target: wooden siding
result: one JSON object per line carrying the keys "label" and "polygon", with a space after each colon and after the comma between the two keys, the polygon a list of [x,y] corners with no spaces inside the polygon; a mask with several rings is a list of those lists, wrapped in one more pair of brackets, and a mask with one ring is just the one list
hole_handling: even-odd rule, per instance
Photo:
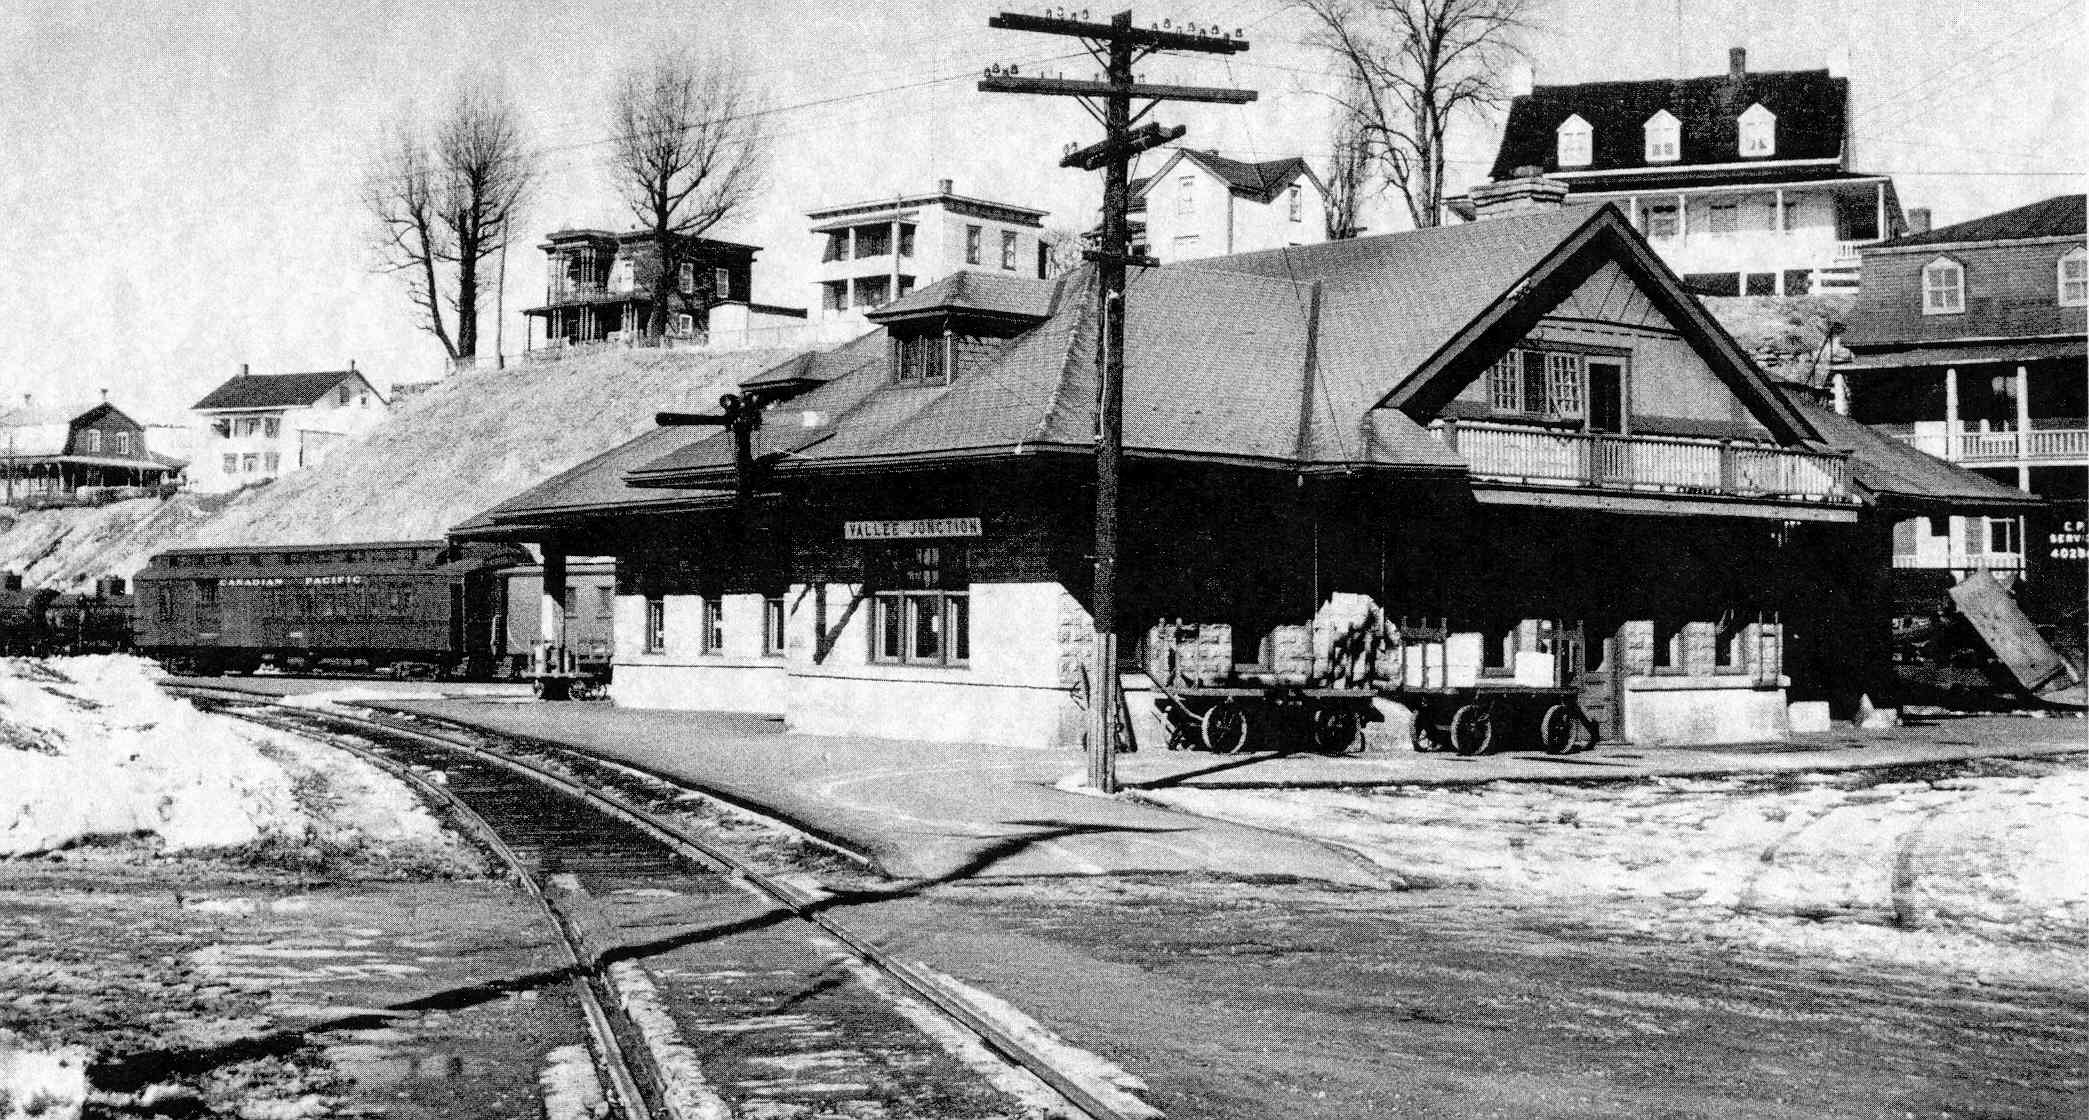
{"label": "wooden siding", "polygon": [[[1906,251],[1863,253],[1859,300],[1846,343],[1854,349],[1900,342],[1939,341],[1962,338],[2029,337],[2089,332],[2089,313],[2083,306],[2063,307],[2058,304],[2058,263],[2061,257],[2085,244],[2079,242],[2011,243],[1968,248],[1928,247]],[[1942,256],[1958,261],[1965,270],[1965,310],[1959,314],[1923,315],[1921,269]]]}

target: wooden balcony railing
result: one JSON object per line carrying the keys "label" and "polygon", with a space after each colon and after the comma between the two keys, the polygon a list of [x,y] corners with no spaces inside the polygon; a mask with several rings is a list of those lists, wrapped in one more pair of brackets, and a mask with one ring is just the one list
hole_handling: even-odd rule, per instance
{"label": "wooden balcony railing", "polygon": [[1958,463],[2029,461],[2064,461],[2089,459],[2089,428],[2034,428],[2028,431],[1961,432],[1950,434],[1889,431],[1894,437],[1931,455]]}
{"label": "wooden balcony railing", "polygon": [[1439,422],[1431,429],[1466,460],[1475,477],[1534,484],[1686,494],[1776,498],[1845,504],[1855,504],[1846,456],[1721,440],[1570,432],[1477,422]]}
{"label": "wooden balcony railing", "polygon": [[1913,553],[1895,553],[1891,561],[1895,569],[1945,569],[1968,570],[1983,568],[1993,571],[2019,571],[2025,568],[2025,557],[2020,553],[1994,552],[1970,553],[1955,549],[1945,555],[1925,555]]}

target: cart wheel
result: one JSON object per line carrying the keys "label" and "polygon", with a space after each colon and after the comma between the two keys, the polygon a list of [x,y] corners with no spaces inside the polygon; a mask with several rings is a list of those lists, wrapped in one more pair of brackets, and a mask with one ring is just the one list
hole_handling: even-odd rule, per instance
{"label": "cart wheel", "polygon": [[1574,753],[1588,749],[1593,745],[1594,735],[1586,718],[1573,703],[1561,703],[1550,706],[1541,718],[1538,731],[1540,747],[1547,753],[1558,755]]}
{"label": "cart wheel", "polygon": [[1201,718],[1201,735],[1206,747],[1215,752],[1229,754],[1237,752],[1245,746],[1249,737],[1249,726],[1245,710],[1235,699],[1227,698],[1208,708]]}
{"label": "cart wheel", "polygon": [[1358,711],[1345,707],[1320,708],[1315,714],[1313,721],[1314,743],[1317,749],[1325,753],[1350,755],[1359,753],[1363,746],[1361,737],[1362,721]]}
{"label": "cart wheel", "polygon": [[1469,703],[1458,708],[1452,717],[1449,727],[1450,746],[1461,756],[1475,756],[1487,754],[1492,750],[1494,729],[1491,713],[1485,704]]}

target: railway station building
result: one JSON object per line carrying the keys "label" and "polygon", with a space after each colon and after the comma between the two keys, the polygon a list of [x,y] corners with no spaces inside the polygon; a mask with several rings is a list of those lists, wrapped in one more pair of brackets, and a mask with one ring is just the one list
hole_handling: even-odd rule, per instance
{"label": "railway station building", "polygon": [[[1153,689],[1205,682],[1335,683],[1376,690],[1388,719],[1427,696],[1476,688],[1568,689],[1610,741],[1674,745],[1782,737],[1792,700],[1891,705],[1885,609],[1893,521],[1910,516],[2022,510],[2031,497],[1928,457],[1767,379],[1616,208],[1547,209],[1465,225],[1199,260],[1134,272],[1127,295],[1121,640],[1128,703],[1144,745],[1157,745]],[[836,349],[797,357],[742,384],[763,407],[744,444],[720,428],[659,427],[457,526],[458,537],[529,542],[543,550],[550,585],[560,556],[614,556],[618,567],[613,695],[619,704],[780,714],[793,731],[1040,746],[1081,742],[1095,635],[1089,613],[1099,317],[1092,273],[1050,281],[960,272],[870,312],[879,330]]]}

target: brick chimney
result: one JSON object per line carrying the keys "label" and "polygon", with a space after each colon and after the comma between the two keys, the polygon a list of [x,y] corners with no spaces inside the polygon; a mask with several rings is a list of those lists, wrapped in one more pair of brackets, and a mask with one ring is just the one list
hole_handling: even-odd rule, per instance
{"label": "brick chimney", "polygon": [[1474,186],[1468,193],[1473,209],[1475,222],[1527,213],[1548,212],[1560,209],[1568,192],[1568,186],[1560,181],[1546,177],[1539,168],[1528,166],[1517,167],[1512,178]]}
{"label": "brick chimney", "polygon": [[1909,208],[1905,213],[1906,227],[1906,233],[1911,235],[1930,232],[1932,217],[1931,210],[1926,207]]}
{"label": "brick chimney", "polygon": [[949,178],[939,179],[937,185],[937,190],[939,194],[948,195],[954,193],[954,180]]}
{"label": "brick chimney", "polygon": [[1738,81],[1746,75],[1746,48],[1736,46],[1729,49],[1729,80]]}

